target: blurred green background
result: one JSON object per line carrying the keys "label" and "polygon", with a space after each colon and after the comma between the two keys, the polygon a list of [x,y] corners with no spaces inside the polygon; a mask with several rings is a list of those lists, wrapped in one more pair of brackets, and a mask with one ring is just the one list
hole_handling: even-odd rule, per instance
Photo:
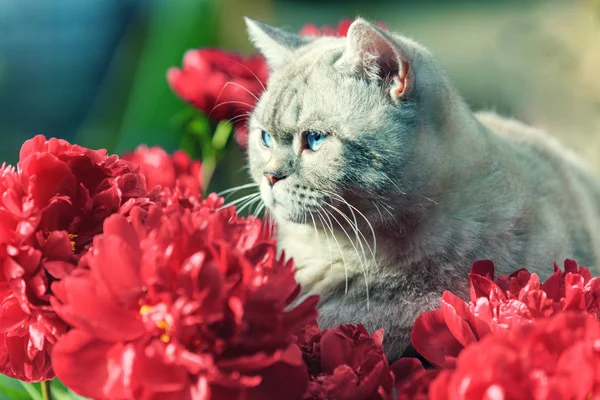
{"label": "blurred green background", "polygon": [[[168,67],[180,66],[183,53],[189,48],[215,46],[248,53],[253,51],[246,37],[243,15],[296,31],[307,22],[336,25],[339,19],[360,16],[385,22],[389,27],[426,45],[437,55],[473,109],[491,109],[547,129],[578,152],[596,168],[600,167],[600,0],[560,0],[554,1],[512,0],[465,1],[351,0],[36,0],[0,0],[0,160],[15,164],[22,142],[38,133],[67,139],[81,145],[120,153],[134,149],[138,144],[161,145],[171,152],[180,144],[181,134],[177,118],[187,107],[168,87],[165,77]],[[244,155],[231,139],[226,157],[218,167],[209,189],[217,191],[247,182]],[[12,380],[0,379],[0,399],[39,399],[39,386],[28,386]],[[75,398],[56,384],[56,398],[65,399]]]}
{"label": "blurred green background", "polygon": [[[141,143],[164,146],[168,150],[175,150],[181,138],[176,117],[186,106],[168,87],[165,77],[167,67],[180,65],[186,48],[216,46],[248,53],[253,51],[247,40],[242,16],[248,16],[296,31],[307,22],[335,25],[340,18],[360,16],[385,22],[391,28],[433,49],[473,109],[491,109],[549,130],[597,166],[600,155],[600,43],[599,0],[526,1],[491,1],[313,0],[1,0],[0,9],[0,160],[15,163],[21,142],[37,133],[64,138],[82,145],[120,153],[134,148]],[[209,189],[218,190],[245,182],[244,156],[231,141],[226,160],[219,167]]]}

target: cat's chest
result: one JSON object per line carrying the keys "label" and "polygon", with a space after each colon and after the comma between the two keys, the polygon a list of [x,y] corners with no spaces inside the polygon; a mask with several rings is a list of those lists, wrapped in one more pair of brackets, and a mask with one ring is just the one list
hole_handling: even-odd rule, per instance
{"label": "cat's chest", "polygon": [[337,233],[333,234],[329,231],[317,230],[313,227],[297,225],[295,226],[279,227],[278,242],[278,247],[285,252],[286,256],[293,258],[297,271],[295,276],[304,293],[312,293],[322,294],[326,291],[344,285],[347,279],[350,279],[357,275],[363,276],[374,267],[375,263],[370,247],[366,243],[350,239],[346,235]]}

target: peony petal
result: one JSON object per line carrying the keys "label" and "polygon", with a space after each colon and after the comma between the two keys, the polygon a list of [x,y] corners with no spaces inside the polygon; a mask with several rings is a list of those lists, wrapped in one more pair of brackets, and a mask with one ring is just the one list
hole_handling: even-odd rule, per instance
{"label": "peony petal", "polygon": [[461,299],[448,291],[445,291],[442,296],[441,307],[447,327],[455,338],[463,347],[477,341],[476,335],[473,331],[474,328],[472,322],[475,318],[465,302]]}
{"label": "peony petal", "polygon": [[55,283],[53,287],[57,287],[56,291],[62,295],[60,299],[54,298],[50,299],[52,307],[59,316],[70,324],[87,332],[94,335],[101,340],[111,341],[130,340],[138,338],[145,330],[138,309],[127,309],[117,302],[113,294],[102,284],[91,278],[91,272],[85,270],[85,273],[74,276],[70,276],[60,282]]}
{"label": "peony petal", "polygon": [[457,339],[453,336],[444,319],[444,314],[442,310],[435,310],[421,314],[416,320],[411,332],[411,339],[413,346],[417,352],[428,360],[432,364],[438,367],[445,368],[453,368],[457,356],[463,347]]}
{"label": "peony petal", "polygon": [[78,329],[69,331],[55,346],[52,355],[53,365],[59,379],[73,391],[83,396],[101,399],[117,399],[132,398],[132,368],[136,355],[133,345],[127,345],[119,342],[115,343],[104,342],[93,337]]}
{"label": "peony petal", "polygon": [[[138,245],[134,247],[129,246],[127,241],[133,241],[132,235],[135,235],[131,226],[124,228],[122,224],[127,224],[124,218],[119,215],[116,215],[106,220],[110,229],[126,229],[125,240],[116,235],[106,235],[96,238],[92,252],[92,256],[88,259],[90,267],[101,278],[118,302],[126,306],[136,303],[143,290],[143,284],[140,277],[141,259],[142,255]],[[111,225],[121,225],[117,228]]]}
{"label": "peony petal", "polygon": [[472,265],[471,269],[470,274],[479,275],[488,279],[493,280],[494,278],[495,268],[494,263],[490,260],[476,260]]}
{"label": "peony petal", "polygon": [[12,294],[3,299],[0,305],[0,335],[15,330],[26,322],[29,316],[22,310],[17,299]]}

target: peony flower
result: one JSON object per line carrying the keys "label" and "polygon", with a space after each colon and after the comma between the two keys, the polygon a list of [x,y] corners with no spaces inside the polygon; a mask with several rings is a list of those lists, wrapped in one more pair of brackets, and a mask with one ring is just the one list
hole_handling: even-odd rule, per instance
{"label": "peony flower", "polygon": [[551,317],[538,319],[530,324],[515,327],[505,332],[498,332],[487,336],[483,340],[468,347],[458,356],[455,369],[442,371],[432,383],[429,389],[429,398],[433,400],[458,399],[464,400],[493,399],[595,399],[600,397],[600,324],[597,319],[582,312],[562,312]]}
{"label": "peony flower", "polygon": [[104,234],[96,237],[92,249],[82,260],[90,269],[81,268],[52,287],[57,297],[51,301],[58,314],[74,328],[55,345],[52,357],[57,376],[70,388],[85,396],[101,399],[159,398],[164,399],[300,399],[306,388],[308,378],[299,348],[293,342],[293,333],[316,316],[316,298],[312,297],[290,309],[299,292],[291,263],[277,257],[276,248],[259,219],[240,219],[231,207],[222,209],[223,200],[213,195],[192,210],[175,204],[164,209],[151,205],[146,209],[132,208],[129,220],[117,214],[105,220]]}
{"label": "peony flower", "polygon": [[585,311],[597,318],[600,301],[600,279],[591,277],[589,270],[584,267],[579,267],[573,260],[566,260],[564,273],[555,265],[555,273],[541,284],[537,275],[521,269],[508,276],[501,276],[494,280],[494,264],[490,261],[478,261],[474,263],[470,274],[471,300],[468,304],[448,291],[443,294],[440,309],[424,313],[417,318],[411,333],[411,340],[416,350],[435,366],[448,368],[454,365],[456,358],[463,348],[480,340],[491,332],[504,331],[512,328],[531,323],[534,319],[546,317],[569,310]]}
{"label": "peony flower", "polygon": [[[305,24],[301,29],[300,35],[307,36],[338,36],[342,37],[346,36],[349,28],[353,21],[349,19],[341,19],[338,24],[336,28],[329,25],[324,25],[320,28],[316,25],[312,23]],[[377,22],[375,25],[384,30],[388,30],[387,26],[382,22]]]}
{"label": "peony flower", "polygon": [[397,395],[396,400],[425,400],[429,398],[428,395],[429,387],[434,378],[438,375],[439,371],[433,369],[425,370],[421,362],[415,358],[402,358],[391,365],[391,369],[394,374],[395,380],[395,386]]}
{"label": "peony flower", "polygon": [[167,73],[167,79],[171,87],[180,97],[208,115],[213,121],[230,120],[236,126],[236,141],[245,148],[247,140],[246,115],[252,110],[257,99],[264,89],[269,73],[264,58],[260,55],[255,55],[247,58],[235,53],[231,53],[216,49],[194,49],[186,52],[183,59],[183,68],[170,68]]}
{"label": "peony flower", "polygon": [[[188,208],[192,208],[201,202],[202,182],[202,167],[199,161],[192,161],[186,152],[180,150],[176,151],[170,156],[160,147],[149,148],[141,144],[134,152],[124,154],[122,158],[140,166],[140,170],[146,178],[147,186],[154,189],[152,200],[166,206],[173,204],[178,204]],[[136,205],[141,205],[139,201],[135,201],[128,204],[127,209]]]}
{"label": "peony flower", "polygon": [[38,381],[53,378],[48,355],[59,336],[66,331],[66,325],[56,317],[50,305],[52,282],[62,279],[72,272],[81,256],[87,250],[94,236],[102,231],[102,223],[107,216],[118,212],[123,203],[145,194],[145,179],[133,165],[114,156],[108,157],[104,150],[94,151],[70,144],[64,140],[48,139],[40,135],[23,144],[17,169],[3,165],[0,169],[0,260],[4,270],[0,277],[0,299],[2,303],[0,329],[0,358],[5,361],[0,366],[0,372],[25,381]]}
{"label": "peony flower", "polygon": [[184,191],[189,192],[190,196],[199,196],[202,188],[202,169],[199,161],[192,161],[185,151],[179,150],[175,152],[170,156],[161,148],[156,146],[150,148],[144,145],[139,145],[134,152],[122,154],[122,159],[132,162],[140,167],[140,171],[146,178],[146,182],[148,189],[160,185],[162,189],[167,188],[174,189],[179,186],[183,187]]}
{"label": "peony flower", "polygon": [[332,329],[321,331],[315,326],[306,327],[298,336],[297,342],[302,351],[304,361],[308,368],[310,379],[304,399],[319,400],[332,399],[345,400],[380,400],[393,398],[393,375],[390,371],[389,366],[381,345],[383,340],[383,331],[377,331],[371,337],[362,324],[357,325],[342,325]]}

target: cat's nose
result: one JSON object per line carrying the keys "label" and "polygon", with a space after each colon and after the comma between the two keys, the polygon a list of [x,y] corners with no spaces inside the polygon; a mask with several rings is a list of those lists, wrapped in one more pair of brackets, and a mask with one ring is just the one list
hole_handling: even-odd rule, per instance
{"label": "cat's nose", "polygon": [[268,181],[270,186],[273,186],[276,182],[281,180],[285,178],[287,176],[270,172],[266,172],[268,173],[264,173],[265,176]]}

